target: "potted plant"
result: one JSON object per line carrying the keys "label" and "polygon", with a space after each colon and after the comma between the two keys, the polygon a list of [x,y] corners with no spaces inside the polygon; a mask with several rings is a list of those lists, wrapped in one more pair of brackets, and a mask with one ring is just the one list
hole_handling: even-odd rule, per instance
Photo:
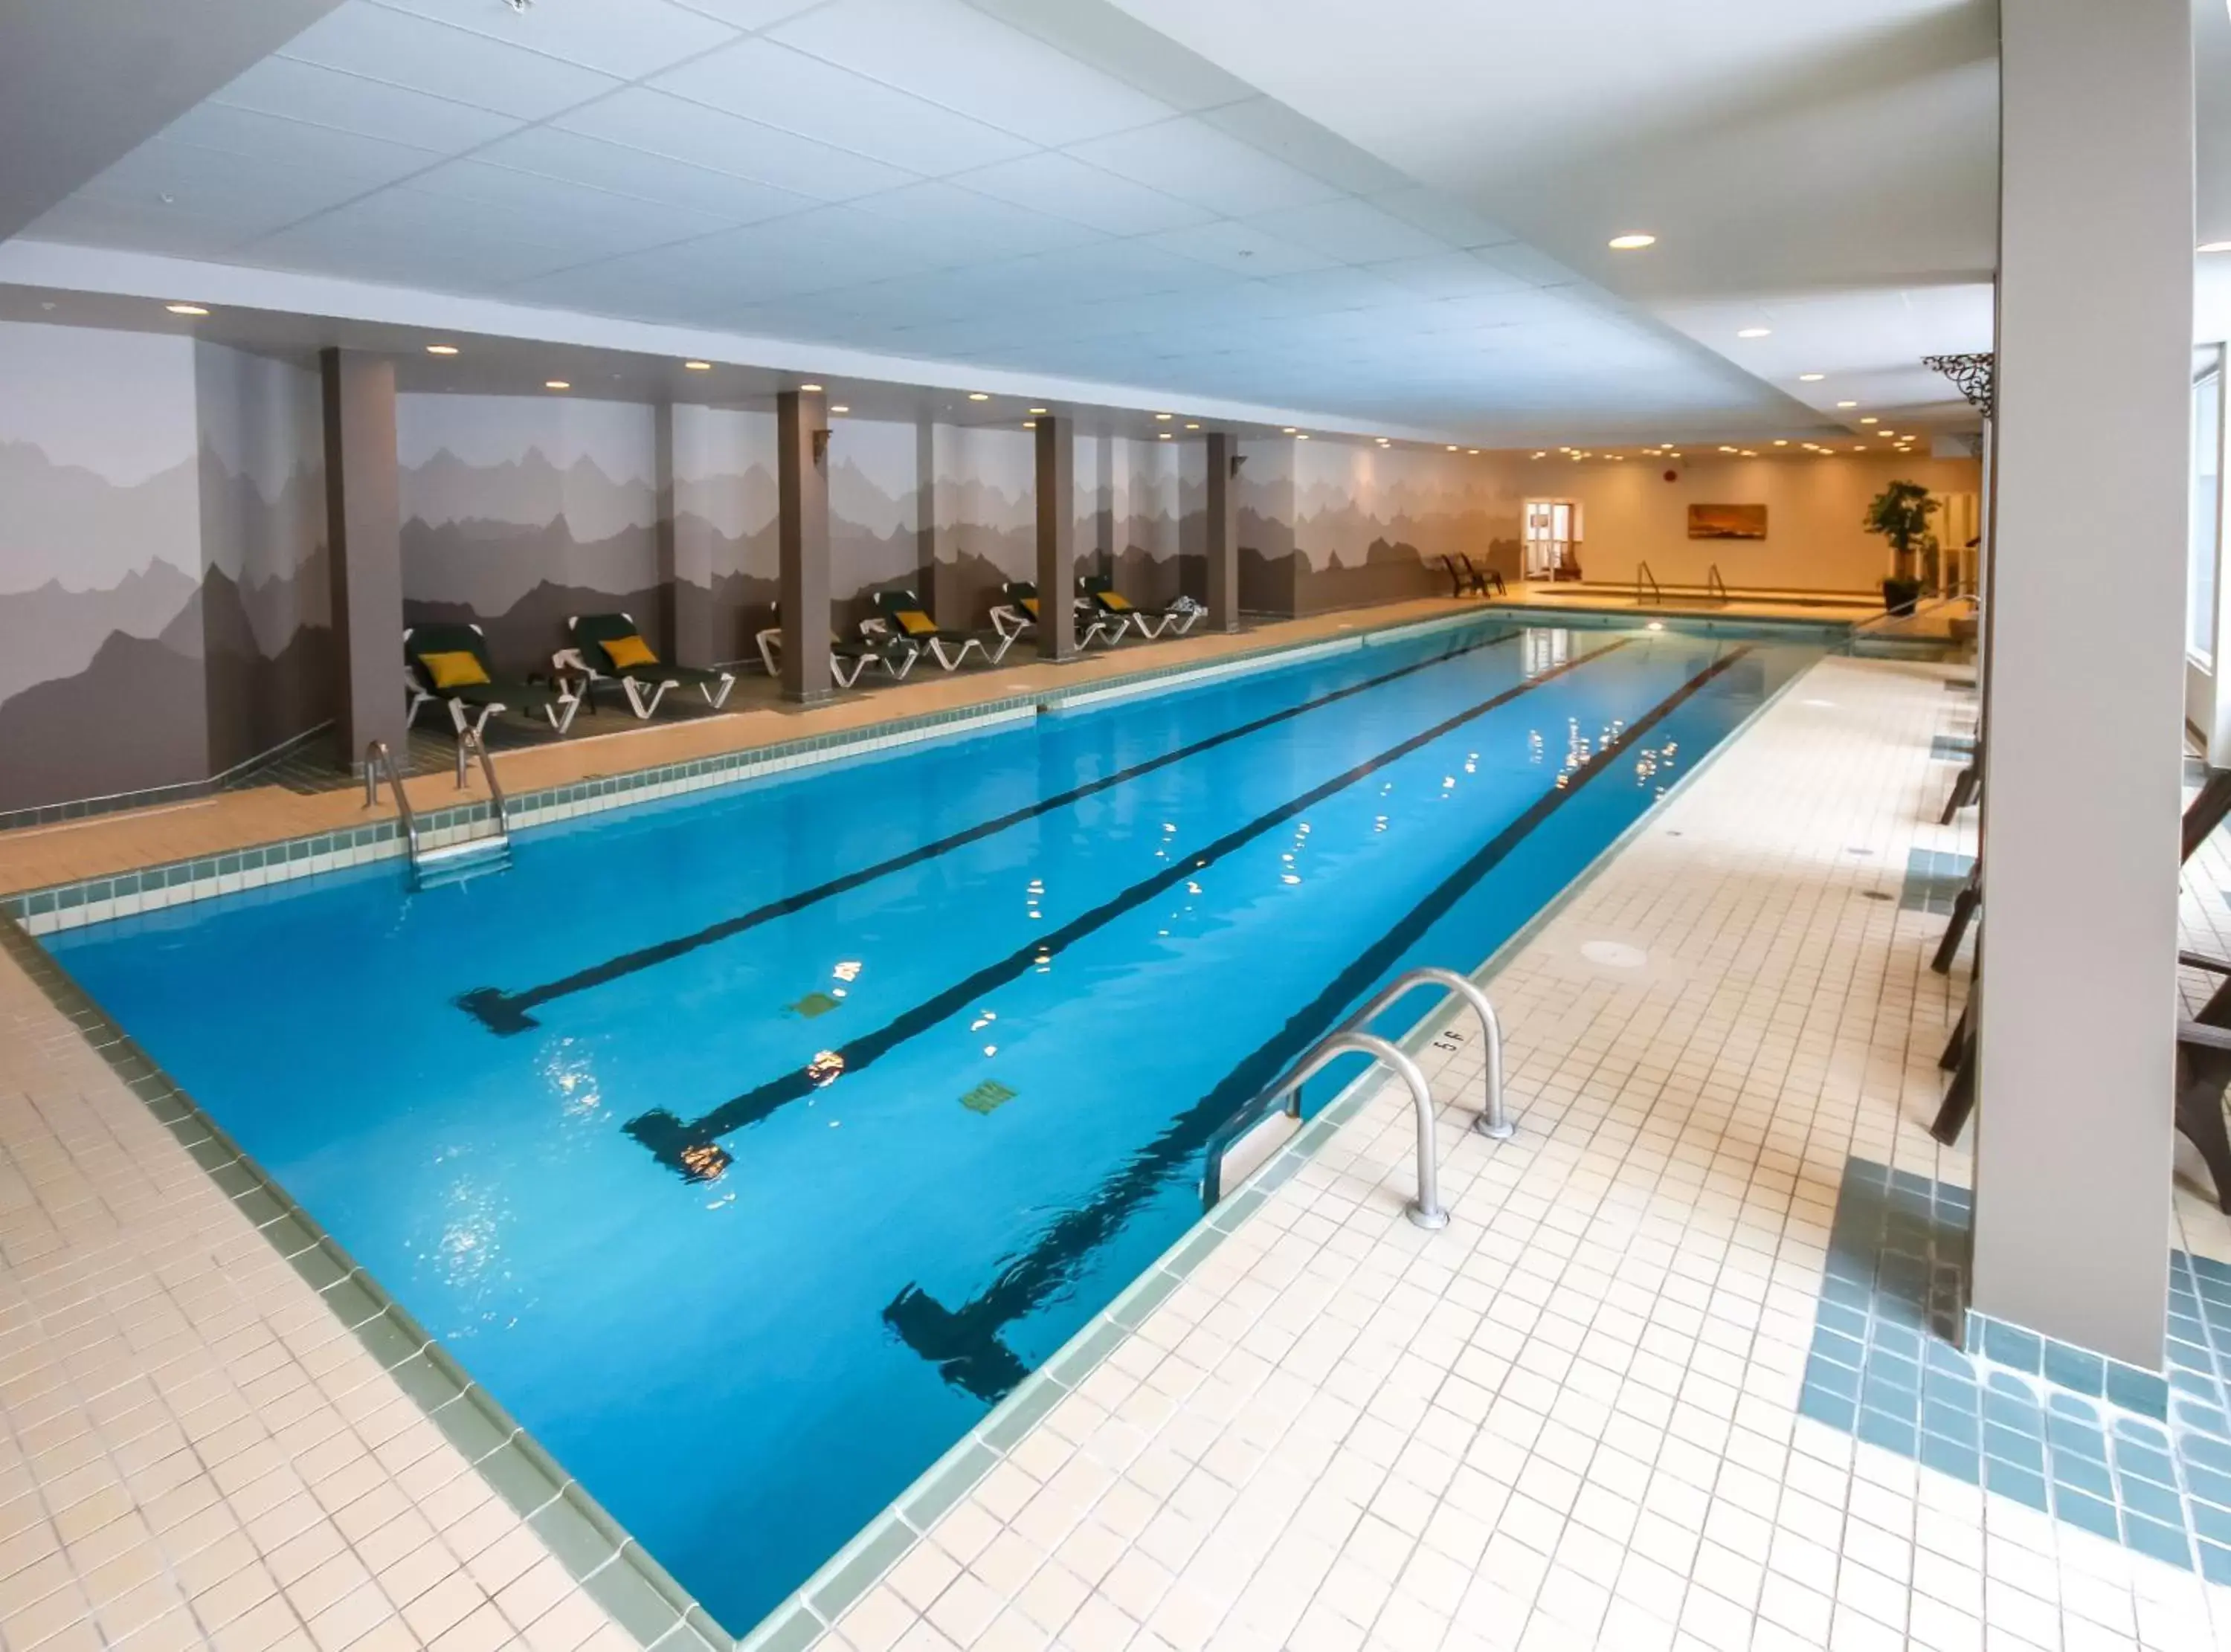
{"label": "potted plant", "polygon": [[1941,507],[1923,485],[1909,481],[1893,481],[1871,501],[1863,526],[1869,532],[1884,536],[1893,552],[1893,574],[1881,581],[1885,609],[1894,615],[1911,615],[1923,587],[1914,571],[1916,554],[1929,536],[1929,517]]}

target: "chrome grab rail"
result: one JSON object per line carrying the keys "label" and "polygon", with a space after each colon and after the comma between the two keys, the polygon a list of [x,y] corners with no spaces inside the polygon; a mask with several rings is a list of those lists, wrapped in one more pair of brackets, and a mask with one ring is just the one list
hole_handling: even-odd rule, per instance
{"label": "chrome grab rail", "polygon": [[417,823],[392,756],[385,742],[375,739],[366,748],[364,763],[365,787],[365,808],[370,809],[378,805],[379,778],[384,771],[393,791],[398,807],[398,816],[404,830],[411,862],[415,866],[420,856],[420,839]]}
{"label": "chrome grab rail", "polygon": [[1365,1025],[1420,985],[1438,985],[1465,999],[1479,1018],[1484,1039],[1484,1105],[1473,1127],[1492,1139],[1507,1139],[1515,1133],[1504,1112],[1500,1021],[1485,993],[1470,978],[1445,968],[1423,967],[1406,971],[1305,1053],[1275,1081],[1232,1115],[1209,1139],[1201,1188],[1205,1211],[1221,1201],[1223,1159],[1235,1141],[1278,1109],[1298,1120],[1300,1087],[1337,1055],[1352,1051],[1367,1054],[1401,1078],[1411,1093],[1416,1120],[1418,1152],[1418,1198],[1406,1208],[1409,1219],[1422,1229],[1437,1229],[1446,1225],[1447,1215],[1439,1198],[1436,1123],[1430,1088],[1414,1059],[1387,1039],[1364,1030]]}
{"label": "chrome grab rail", "polygon": [[1731,599],[1727,587],[1716,563],[1708,567],[1706,587],[1707,600],[1717,597],[1717,602],[1723,606],[1729,603]]}
{"label": "chrome grab rail", "polygon": [[508,803],[490,758],[478,733],[469,727],[459,730],[456,745],[456,782],[459,790],[467,787],[469,763],[475,757],[487,780],[498,837],[508,837]]}
{"label": "chrome grab rail", "polygon": [[1638,606],[1642,604],[1644,586],[1646,582],[1652,595],[1652,600],[1658,605],[1663,606],[1662,590],[1646,561],[1639,563],[1635,583],[1635,602]]}

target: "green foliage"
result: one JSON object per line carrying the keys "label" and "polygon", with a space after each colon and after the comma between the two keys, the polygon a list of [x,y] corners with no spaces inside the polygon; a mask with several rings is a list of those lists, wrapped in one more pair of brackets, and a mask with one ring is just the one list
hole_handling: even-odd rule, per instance
{"label": "green foliage", "polygon": [[1893,481],[1871,501],[1863,525],[1867,531],[1884,536],[1892,548],[1900,578],[1909,575],[1913,554],[1924,546],[1930,536],[1929,517],[1941,508],[1941,503],[1930,497],[1924,486],[1905,481]]}

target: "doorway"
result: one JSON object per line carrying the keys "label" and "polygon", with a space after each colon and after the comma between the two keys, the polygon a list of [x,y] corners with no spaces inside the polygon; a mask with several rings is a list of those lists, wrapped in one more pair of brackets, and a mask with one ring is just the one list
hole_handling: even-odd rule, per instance
{"label": "doorway", "polygon": [[1577,552],[1581,536],[1580,504],[1571,500],[1530,499],[1524,501],[1522,577],[1529,581],[1577,580],[1581,576]]}

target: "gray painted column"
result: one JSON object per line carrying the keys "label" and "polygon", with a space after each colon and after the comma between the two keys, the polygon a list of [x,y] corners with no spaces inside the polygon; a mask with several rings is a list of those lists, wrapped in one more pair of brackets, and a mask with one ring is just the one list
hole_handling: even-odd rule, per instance
{"label": "gray painted column", "polygon": [[927,417],[918,420],[915,428],[915,489],[916,591],[931,614],[938,613],[936,540],[937,535],[934,426]]}
{"label": "gray painted column", "polygon": [[402,650],[403,607],[395,376],[391,360],[329,348],[321,352],[325,464],[340,761],[352,769],[360,766],[370,741],[385,741],[399,766],[408,765],[405,678]]}
{"label": "gray painted column", "polygon": [[1207,629],[1233,633],[1239,629],[1237,495],[1239,459],[1238,437],[1230,432],[1210,432],[1206,442],[1206,538]]}
{"label": "gray painted column", "polygon": [[819,392],[786,390],[777,397],[779,585],[782,633],[781,693],[786,700],[812,702],[831,694],[829,633],[831,616],[826,397]]}
{"label": "gray painted column", "polygon": [[660,621],[667,660],[675,664],[702,668],[734,654],[734,639],[726,649],[715,639],[711,597],[712,562],[710,540],[702,534],[681,535],[678,531],[674,456],[676,408],[664,403],[655,410],[655,468],[657,494],[656,532],[660,585]]}
{"label": "gray painted column", "polygon": [[1041,657],[1062,661],[1074,657],[1077,652],[1075,626],[1070,618],[1077,578],[1074,420],[1067,416],[1039,415],[1035,429],[1037,545],[1036,584],[1039,594],[1040,620],[1038,629]]}
{"label": "gray painted column", "polygon": [[2194,210],[2194,94],[2190,10],[2185,0],[2026,0],[2002,9],[2002,177],[1983,837],[1985,876],[1972,1302],[1976,1311],[2147,1367],[2162,1365],[2170,1233],[2185,559]]}

